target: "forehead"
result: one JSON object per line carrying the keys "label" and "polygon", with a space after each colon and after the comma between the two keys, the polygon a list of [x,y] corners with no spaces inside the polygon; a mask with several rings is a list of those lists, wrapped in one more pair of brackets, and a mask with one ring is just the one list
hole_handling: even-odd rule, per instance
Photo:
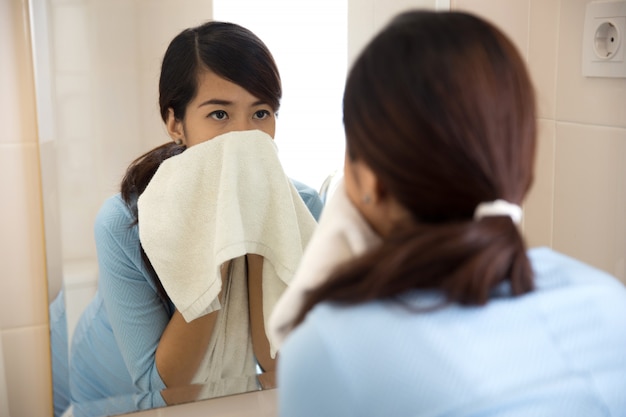
{"label": "forehead", "polygon": [[212,99],[221,99],[235,102],[236,101],[247,101],[254,102],[259,100],[242,87],[237,84],[222,77],[209,70],[203,70],[198,73],[197,79],[198,85],[196,97],[193,101]]}

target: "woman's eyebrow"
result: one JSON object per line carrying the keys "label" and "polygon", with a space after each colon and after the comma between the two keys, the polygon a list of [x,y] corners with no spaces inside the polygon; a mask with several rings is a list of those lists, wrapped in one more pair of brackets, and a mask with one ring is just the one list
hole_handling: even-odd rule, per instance
{"label": "woman's eyebrow", "polygon": [[220,99],[210,99],[203,102],[198,105],[198,108],[208,105],[217,105],[228,106],[233,104],[233,102],[231,101]]}
{"label": "woman's eyebrow", "polygon": [[[233,105],[233,102],[228,100],[220,99],[210,99],[203,102],[198,105],[198,108],[208,105],[217,105],[226,106]],[[267,105],[269,104],[262,100],[258,100],[250,104],[250,107],[253,107],[263,105]]]}

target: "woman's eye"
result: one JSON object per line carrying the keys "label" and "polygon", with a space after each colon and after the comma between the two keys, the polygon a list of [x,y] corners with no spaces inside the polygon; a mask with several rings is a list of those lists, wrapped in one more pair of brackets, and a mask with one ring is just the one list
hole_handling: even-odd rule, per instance
{"label": "woman's eye", "polygon": [[210,117],[217,120],[224,120],[228,118],[228,116],[226,112],[222,110],[216,110],[218,111],[214,111],[209,114]]}
{"label": "woman's eye", "polygon": [[257,119],[264,119],[270,116],[270,112],[267,110],[259,110],[254,113],[254,118]]}

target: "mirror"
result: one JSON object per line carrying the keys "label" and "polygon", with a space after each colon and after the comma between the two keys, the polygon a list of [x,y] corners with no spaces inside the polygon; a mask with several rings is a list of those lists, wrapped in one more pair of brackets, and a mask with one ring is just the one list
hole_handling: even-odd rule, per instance
{"label": "mirror", "polygon": [[[275,140],[284,169],[289,176],[319,190],[328,176],[343,165],[343,131],[341,119],[341,100],[348,59],[387,18],[406,7],[448,8],[449,1],[372,1],[371,9],[354,0],[303,0],[296,2],[280,0],[161,0],[30,0],[42,177],[44,192],[44,213],[50,302],[64,289],[64,314],[55,315],[51,310],[51,319],[66,323],[65,334],[56,334],[61,344],[69,345],[78,318],[96,290],[98,271],[93,233],[95,215],[106,198],[118,192],[121,179],[129,163],[144,152],[170,140],[160,118],[158,106],[158,82],[161,59],[170,40],[183,29],[211,19],[236,22],[250,29],[267,44],[277,63],[283,83],[283,95]],[[109,398],[93,407],[100,407],[98,415],[114,415],[137,410],[136,399],[131,397]],[[209,398],[191,389],[172,393],[176,403]],[[350,20],[352,24],[348,37],[348,7],[354,5]]]}

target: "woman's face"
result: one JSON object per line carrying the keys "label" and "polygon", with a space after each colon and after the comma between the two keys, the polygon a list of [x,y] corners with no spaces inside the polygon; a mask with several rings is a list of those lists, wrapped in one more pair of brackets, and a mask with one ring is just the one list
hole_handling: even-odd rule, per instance
{"label": "woman's face", "polygon": [[187,106],[184,118],[180,120],[175,118],[172,109],[169,110],[167,124],[168,131],[173,140],[182,140],[183,144],[188,147],[207,141],[219,135],[233,131],[260,130],[268,134],[273,138],[275,134],[275,113],[271,106],[252,95],[242,87],[221,77],[210,71],[203,71],[198,78],[198,90],[196,96]]}

